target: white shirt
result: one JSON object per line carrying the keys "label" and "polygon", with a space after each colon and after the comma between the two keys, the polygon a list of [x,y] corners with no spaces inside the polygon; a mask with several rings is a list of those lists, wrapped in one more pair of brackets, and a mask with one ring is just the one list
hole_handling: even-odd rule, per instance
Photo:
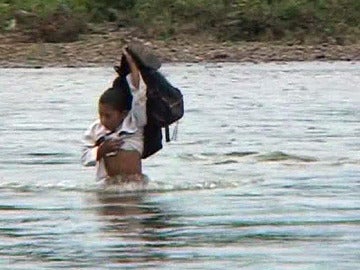
{"label": "white shirt", "polygon": [[126,77],[133,97],[131,110],[129,112],[115,132],[111,133],[111,131],[106,128],[101,124],[99,119],[93,122],[85,132],[83,138],[83,143],[81,161],[84,166],[96,166],[96,180],[100,181],[107,178],[108,176],[106,172],[104,160],[96,161],[98,147],[95,145],[98,139],[105,136],[106,139],[119,138],[124,141],[120,149],[125,150],[135,150],[142,154],[143,150],[143,130],[147,122],[146,109],[146,86],[140,74],[139,88],[137,90],[131,83],[130,74]]}

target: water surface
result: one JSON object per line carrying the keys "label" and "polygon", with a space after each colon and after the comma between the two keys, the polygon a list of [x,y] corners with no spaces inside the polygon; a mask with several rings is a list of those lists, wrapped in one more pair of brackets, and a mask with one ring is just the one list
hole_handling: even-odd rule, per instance
{"label": "water surface", "polygon": [[358,62],[326,62],[294,63],[248,64],[187,64],[163,65],[162,72],[183,91],[186,107],[185,117],[180,122],[176,141],[165,145],[161,152],[144,161],[144,171],[152,179],[147,191],[100,190],[94,183],[94,168],[82,168],[79,163],[82,133],[97,116],[97,98],[110,84],[115,75],[111,68],[92,68],[0,69],[0,269],[305,269],[356,269],[360,264],[360,67]]}

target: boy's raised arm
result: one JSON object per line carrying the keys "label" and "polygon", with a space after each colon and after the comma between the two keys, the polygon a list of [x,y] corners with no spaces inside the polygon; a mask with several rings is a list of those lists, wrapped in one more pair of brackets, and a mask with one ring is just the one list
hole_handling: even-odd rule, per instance
{"label": "boy's raised arm", "polygon": [[136,120],[138,126],[144,126],[147,124],[146,105],[147,98],[146,95],[146,86],[142,78],[140,71],[135,62],[133,58],[129,53],[126,48],[123,48],[123,53],[128,63],[130,70],[130,74],[126,76],[133,96],[131,111],[130,111],[132,115]]}
{"label": "boy's raised arm", "polygon": [[136,88],[134,89],[139,89],[140,79],[140,72],[134,60],[130,54],[128,52],[126,48],[123,48],[123,55],[125,56],[130,68],[131,81],[133,86]]}

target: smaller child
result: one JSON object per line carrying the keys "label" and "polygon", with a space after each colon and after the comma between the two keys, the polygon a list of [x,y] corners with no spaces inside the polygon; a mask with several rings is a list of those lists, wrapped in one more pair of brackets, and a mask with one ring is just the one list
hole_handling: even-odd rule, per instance
{"label": "smaller child", "polygon": [[147,122],[146,111],[146,86],[136,65],[130,54],[123,48],[123,54],[126,59],[130,69],[130,74],[125,77],[130,88],[132,96],[131,108],[129,108],[129,95],[126,88],[117,89],[113,88],[108,89],[100,96],[98,105],[99,117],[87,130],[84,135],[81,161],[84,166],[96,166],[96,180],[108,183],[117,183],[127,181],[140,181],[143,179],[142,174],[141,157],[144,145],[143,131]]}

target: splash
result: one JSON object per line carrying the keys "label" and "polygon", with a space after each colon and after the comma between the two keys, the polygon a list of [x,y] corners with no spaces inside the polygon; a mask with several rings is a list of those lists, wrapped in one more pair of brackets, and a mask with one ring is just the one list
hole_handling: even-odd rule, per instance
{"label": "splash", "polygon": [[124,194],[128,193],[147,192],[169,192],[180,191],[203,190],[232,188],[247,184],[243,181],[233,179],[208,181],[189,181],[178,184],[174,184],[170,182],[152,180],[146,185],[135,183],[130,183],[111,185],[105,185],[102,183],[97,183],[92,179],[87,180],[82,183],[75,183],[72,181],[63,181],[58,183],[44,182],[39,183],[33,182],[29,182],[25,184],[21,182],[7,181],[2,180],[0,186],[0,192],[21,192],[25,193],[30,192],[52,192],[56,191],[61,192],[85,192],[83,193],[91,192],[114,193]]}

